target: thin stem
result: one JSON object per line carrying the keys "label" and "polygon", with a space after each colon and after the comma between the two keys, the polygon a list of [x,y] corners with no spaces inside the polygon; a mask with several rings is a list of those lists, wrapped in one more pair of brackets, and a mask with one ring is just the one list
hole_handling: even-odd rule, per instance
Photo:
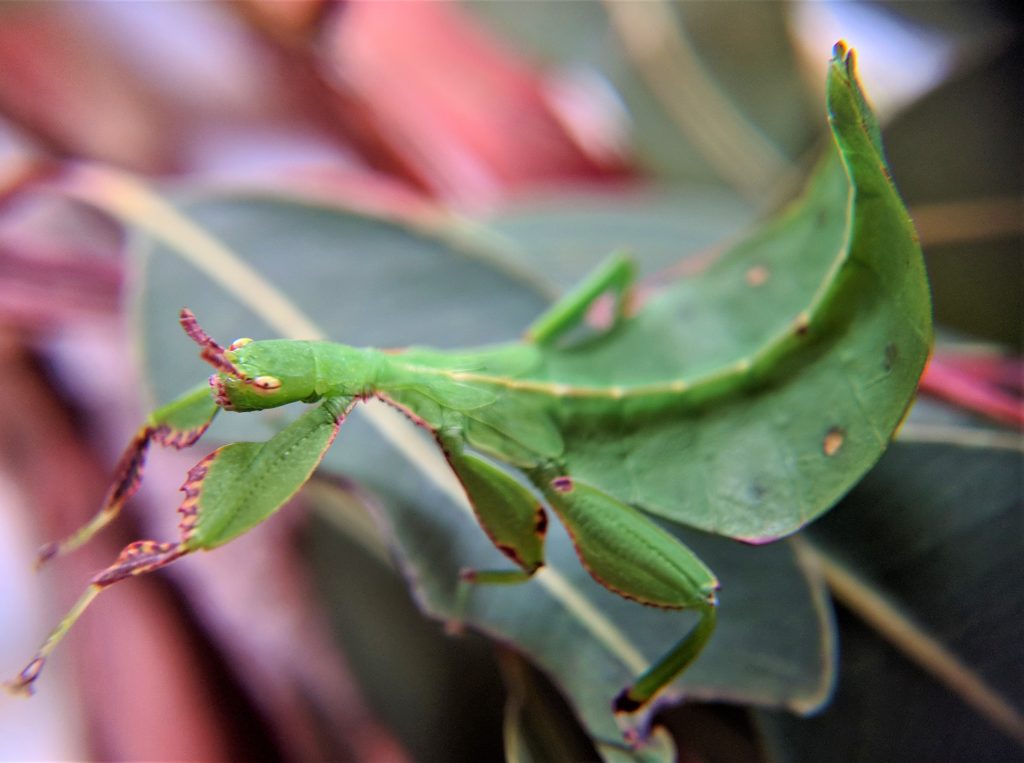
{"label": "thin stem", "polygon": [[789,169],[789,161],[722,93],[709,75],[666,2],[631,3],[608,0],[605,6],[612,27],[622,42],[627,55],[669,116],[721,177],[746,196],[757,199],[775,181]]}
{"label": "thin stem", "polygon": [[824,550],[804,537],[793,538],[801,547],[801,553],[813,559],[823,573],[835,599],[844,605],[898,649],[909,659],[946,687],[998,729],[1024,746],[1024,717],[957,656],[885,598],[868,583],[856,575]]}

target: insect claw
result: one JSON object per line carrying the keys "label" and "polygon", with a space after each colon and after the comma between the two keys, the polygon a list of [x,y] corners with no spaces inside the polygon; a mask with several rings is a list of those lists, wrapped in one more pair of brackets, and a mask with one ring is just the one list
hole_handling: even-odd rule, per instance
{"label": "insect claw", "polygon": [[645,704],[632,697],[628,688],[623,690],[616,696],[612,706],[615,714],[626,714],[633,713]]}
{"label": "insect claw", "polygon": [[203,348],[210,345],[217,346],[215,341],[204,331],[198,323],[197,319],[192,311],[186,307],[181,310],[179,314],[179,323],[190,338]]}
{"label": "insect claw", "polygon": [[60,544],[57,542],[48,542],[39,548],[36,556],[35,569],[38,571],[44,564],[57,555],[60,551]]}
{"label": "insect claw", "polygon": [[40,673],[45,663],[45,658],[41,657],[36,657],[23,669],[15,679],[3,683],[4,687],[10,694],[30,697],[35,693],[34,684]]}

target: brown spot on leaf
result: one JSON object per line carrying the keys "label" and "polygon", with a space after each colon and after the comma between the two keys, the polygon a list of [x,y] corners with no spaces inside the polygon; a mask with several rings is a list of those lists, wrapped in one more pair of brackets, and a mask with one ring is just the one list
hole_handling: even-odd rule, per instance
{"label": "brown spot on leaf", "polygon": [[810,318],[806,313],[802,313],[796,317],[794,324],[794,331],[797,337],[805,337],[809,333],[810,323]]}
{"label": "brown spot on leaf", "polygon": [[845,437],[845,431],[842,427],[834,426],[826,433],[823,442],[823,451],[826,456],[833,456],[839,451],[843,444]]}
{"label": "brown spot on leaf", "polygon": [[751,267],[746,271],[745,278],[748,285],[755,288],[761,286],[766,283],[770,276],[770,271],[766,266],[758,264]]}
{"label": "brown spot on leaf", "polygon": [[888,343],[885,348],[883,367],[887,372],[893,369],[899,356],[899,349],[895,343]]}

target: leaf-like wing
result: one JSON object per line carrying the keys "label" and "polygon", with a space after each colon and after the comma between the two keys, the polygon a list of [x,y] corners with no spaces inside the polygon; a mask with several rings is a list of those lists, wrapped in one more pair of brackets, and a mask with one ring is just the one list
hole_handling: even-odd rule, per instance
{"label": "leaf-like wing", "polygon": [[700,529],[757,543],[789,534],[830,508],[880,457],[911,401],[931,343],[930,301],[921,252],[906,211],[890,179],[873,121],[843,50],[838,49],[829,72],[828,100],[836,153],[822,164],[801,200],[725,254],[698,277],[678,283],[630,324],[604,340],[550,355],[545,377],[585,385],[663,384],[672,379],[691,390],[672,416],[640,399],[601,419],[568,416],[565,440],[569,472],[651,512]]}

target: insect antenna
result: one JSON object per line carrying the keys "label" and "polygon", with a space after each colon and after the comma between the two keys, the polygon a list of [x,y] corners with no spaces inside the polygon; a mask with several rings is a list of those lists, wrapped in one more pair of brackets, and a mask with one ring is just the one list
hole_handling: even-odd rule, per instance
{"label": "insect antenna", "polygon": [[246,376],[233,363],[226,355],[227,351],[214,340],[199,324],[194,314],[187,308],[182,308],[179,317],[180,324],[188,336],[201,347],[200,357],[216,369],[231,376],[245,380]]}

